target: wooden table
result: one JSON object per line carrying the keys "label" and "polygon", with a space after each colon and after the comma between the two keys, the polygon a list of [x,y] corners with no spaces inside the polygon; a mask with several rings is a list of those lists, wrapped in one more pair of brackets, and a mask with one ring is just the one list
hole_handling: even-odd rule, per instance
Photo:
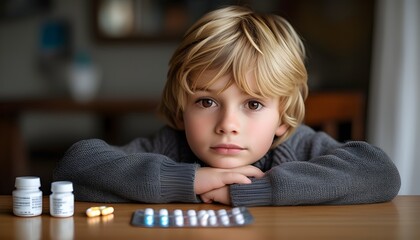
{"label": "wooden table", "polygon": [[227,208],[225,206],[210,204],[166,204],[162,205],[140,204],[106,204],[115,208],[114,214],[107,217],[88,218],[83,214],[88,207],[102,204],[76,202],[74,216],[67,218],[56,218],[49,215],[48,199],[44,198],[43,212],[41,216],[28,218],[13,216],[12,211],[12,197],[3,195],[0,199],[0,239],[119,239],[239,239],[243,240],[252,239],[303,239],[307,240],[322,239],[382,239],[420,239],[420,196],[399,196],[392,201],[385,203],[362,205],[332,206],[263,207],[253,207],[249,209],[255,220],[253,224],[244,227],[226,228],[172,228],[168,229],[135,227],[130,224],[132,215],[135,210],[150,207],[157,209],[163,208],[172,209],[214,209]]}

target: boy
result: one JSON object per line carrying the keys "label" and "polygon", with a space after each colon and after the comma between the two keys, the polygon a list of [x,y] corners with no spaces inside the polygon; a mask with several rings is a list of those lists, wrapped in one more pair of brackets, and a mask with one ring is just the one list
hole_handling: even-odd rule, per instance
{"label": "boy", "polygon": [[279,16],[257,14],[246,8],[231,6],[210,12],[195,23],[187,32],[171,60],[167,80],[159,110],[169,124],[151,138],[139,138],[122,147],[111,146],[100,140],[95,139],[78,142],[69,149],[55,171],[54,180],[70,180],[74,184],[76,200],[85,201],[114,202],[136,201],[154,203],[179,202],[216,202],[237,206],[324,204],[356,204],[389,201],[398,193],[400,185],[399,174],[392,162],[381,150],[364,142],[339,143],[322,132],[316,132],[301,123],[304,117],[304,101],[307,95],[307,75],[304,63],[304,47],[299,37],[290,25]]}

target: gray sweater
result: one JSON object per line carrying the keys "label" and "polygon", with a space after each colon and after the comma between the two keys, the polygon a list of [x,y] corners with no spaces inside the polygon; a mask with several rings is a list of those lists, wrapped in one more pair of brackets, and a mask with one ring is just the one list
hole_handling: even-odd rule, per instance
{"label": "gray sweater", "polygon": [[[253,179],[251,184],[234,184],[229,186],[233,206],[336,204],[357,204],[389,201],[397,195],[400,187],[400,176],[394,164],[382,150],[365,142],[355,141],[339,143],[324,133],[315,131],[303,125],[285,142],[269,152],[253,165],[265,172],[265,177]],[[75,143],[66,153],[55,169],[53,179],[73,181],[76,200],[102,202],[137,202],[158,203],[179,202],[200,203],[200,198],[194,192],[194,179],[197,168],[206,165],[193,154],[188,145],[183,131],[177,131],[165,126],[157,134],[150,138],[137,138],[125,146],[117,147],[97,139],[85,140]]]}

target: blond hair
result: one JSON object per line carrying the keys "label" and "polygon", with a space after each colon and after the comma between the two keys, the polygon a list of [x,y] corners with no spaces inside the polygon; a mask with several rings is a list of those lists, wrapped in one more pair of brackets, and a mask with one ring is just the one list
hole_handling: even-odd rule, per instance
{"label": "blond hair", "polygon": [[[216,72],[215,77],[204,87],[209,87],[222,76],[229,74],[231,79],[224,89],[228,88],[231,84],[236,84],[241,90],[253,96],[268,97],[280,96],[280,107],[279,112],[282,123],[287,125],[288,129],[284,135],[274,140],[273,147],[286,140],[303,120],[305,109],[304,102],[308,93],[306,69],[304,65],[305,51],[301,39],[289,23],[281,17],[276,15],[255,13],[251,9],[238,6],[230,6],[210,12],[197,21],[186,33],[171,59],[159,111],[171,127],[178,129],[182,128],[182,117],[188,94],[193,94],[196,89],[196,84],[192,75],[197,76],[208,69]],[[252,89],[244,76],[251,68],[255,75],[257,89]]]}

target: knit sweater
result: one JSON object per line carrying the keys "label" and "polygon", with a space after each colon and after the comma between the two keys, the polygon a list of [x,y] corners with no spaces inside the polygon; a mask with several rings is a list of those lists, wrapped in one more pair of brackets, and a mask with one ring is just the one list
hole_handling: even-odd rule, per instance
{"label": "knit sweater", "polygon": [[[263,177],[252,179],[252,184],[233,184],[229,186],[232,205],[237,206],[340,204],[357,204],[389,201],[397,195],[400,187],[400,176],[394,164],[382,150],[365,142],[360,141],[338,142],[322,132],[317,132],[302,124],[288,140],[271,150],[262,158],[253,164],[265,173]],[[67,180],[73,182],[76,200],[102,202],[131,202],[160,203],[179,202],[198,203],[202,200],[194,193],[194,181],[196,170],[205,165],[192,152],[187,143],[185,132],[164,127],[151,138],[138,138],[123,146],[112,146],[99,139],[84,140],[76,143],[68,150],[55,169],[53,180]]]}

